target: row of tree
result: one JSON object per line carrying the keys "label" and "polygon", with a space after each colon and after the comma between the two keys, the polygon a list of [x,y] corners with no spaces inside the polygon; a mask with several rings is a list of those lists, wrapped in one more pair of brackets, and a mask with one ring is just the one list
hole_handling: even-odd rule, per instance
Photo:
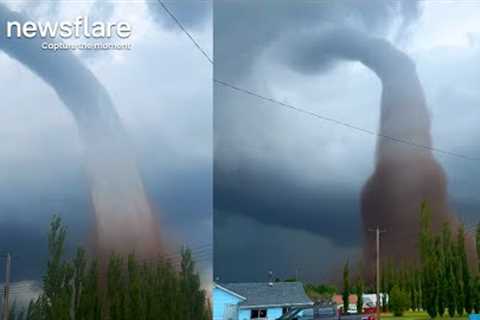
{"label": "row of tree", "polygon": [[[336,294],[337,290],[336,286],[325,284],[317,284],[309,283],[304,285],[304,288],[306,293],[313,301],[325,303],[326,302],[330,302],[332,301],[332,297]],[[293,280],[297,281],[295,278]]]}
{"label": "row of tree", "polygon": [[[396,264],[387,261],[382,267],[380,291],[386,294],[381,295],[382,312],[391,311],[399,315],[405,310],[425,310],[431,317],[442,316],[448,313],[451,317],[464,315],[465,313],[480,312],[480,258],[480,223],[476,231],[476,262],[472,266],[473,254],[468,260],[465,240],[466,236],[464,225],[460,225],[457,230],[453,230],[449,223],[445,223],[441,231],[437,234],[433,232],[431,225],[431,214],[427,204],[423,203],[420,210],[419,263],[412,263]],[[344,310],[348,309],[348,297],[352,292],[358,295],[357,310],[362,310],[363,302],[360,296],[365,292],[375,292],[375,286],[372,282],[367,287],[362,279],[360,270],[353,285],[350,285],[348,261],[344,266],[343,277],[343,292]]]}
{"label": "row of tree", "polygon": [[419,272],[422,289],[422,308],[426,310],[431,317],[442,316],[447,312],[452,317],[456,314],[461,315],[475,311],[476,313],[480,312],[480,259],[480,225],[477,226],[476,237],[476,266],[469,265],[465,243],[466,236],[464,226],[460,225],[456,233],[452,235],[451,226],[445,222],[441,234],[434,234],[431,227],[431,216],[429,208],[423,203],[421,210],[420,255],[421,256]]}
{"label": "row of tree", "polygon": [[51,222],[48,243],[49,256],[47,270],[43,278],[43,293],[26,308],[19,310],[13,306],[10,312],[9,320],[163,320],[177,319],[194,320],[211,320],[211,308],[205,291],[201,289],[198,273],[196,273],[191,251],[187,249],[182,250],[181,259],[178,263],[159,258],[154,261],[140,261],[132,254],[126,258],[112,253],[105,268],[100,268],[96,259],[88,256],[83,248],[79,248],[72,260],[65,257],[64,246],[66,235],[66,230],[59,217],[54,217]]}

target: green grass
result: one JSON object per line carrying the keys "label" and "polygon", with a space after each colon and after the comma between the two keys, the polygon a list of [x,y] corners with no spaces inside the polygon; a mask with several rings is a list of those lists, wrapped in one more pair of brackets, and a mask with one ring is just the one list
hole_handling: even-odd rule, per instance
{"label": "green grass", "polygon": [[[381,318],[384,318],[390,320],[425,320],[430,318],[426,312],[406,311],[402,317],[396,317],[391,313],[382,313]],[[469,318],[467,316],[461,317],[454,317],[452,318],[447,315],[443,316],[445,317],[438,317],[435,319],[454,320],[465,320]]]}

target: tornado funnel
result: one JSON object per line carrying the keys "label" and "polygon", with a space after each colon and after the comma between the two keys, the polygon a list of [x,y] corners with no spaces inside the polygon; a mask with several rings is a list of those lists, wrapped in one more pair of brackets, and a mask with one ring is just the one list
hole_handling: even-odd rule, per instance
{"label": "tornado funnel", "polygon": [[[376,254],[375,237],[367,230],[378,226],[388,231],[382,235],[382,258],[389,257],[396,261],[418,257],[419,219],[421,203],[425,200],[432,211],[432,228],[437,232],[446,221],[454,226],[458,224],[448,205],[445,173],[432,154],[431,122],[423,90],[417,75],[415,64],[408,56],[385,40],[368,36],[360,32],[348,29],[337,29],[323,31],[300,40],[299,44],[289,58],[290,64],[298,70],[311,73],[324,71],[334,62],[341,60],[359,61],[375,73],[382,83],[380,124],[376,146],[375,169],[364,186],[361,195],[361,211],[364,234],[364,253],[366,261],[372,261]],[[303,64],[303,60],[309,60],[309,65]],[[398,143],[399,139],[408,143]]]}
{"label": "tornado funnel", "polygon": [[23,21],[27,20],[21,15],[10,10],[4,5],[0,3],[0,38],[0,49],[8,55],[22,64],[50,85],[64,104],[70,111],[74,118],[85,147],[87,171],[90,183],[90,191],[96,217],[96,235],[97,249],[104,253],[114,250],[121,253],[135,252],[138,256],[145,257],[159,250],[159,227],[152,214],[151,210],[128,138],[107,91],[91,72],[71,52],[63,50],[54,53],[41,49],[42,39],[5,38],[5,21]]}

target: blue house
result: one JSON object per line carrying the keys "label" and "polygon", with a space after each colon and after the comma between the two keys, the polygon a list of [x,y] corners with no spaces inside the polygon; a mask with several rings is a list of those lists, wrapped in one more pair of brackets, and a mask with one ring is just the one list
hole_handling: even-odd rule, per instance
{"label": "blue house", "polygon": [[231,283],[215,284],[213,291],[213,320],[273,320],[277,319],[293,308],[303,308],[313,306],[313,302],[309,299],[304,290],[302,282],[276,282],[272,283]]}

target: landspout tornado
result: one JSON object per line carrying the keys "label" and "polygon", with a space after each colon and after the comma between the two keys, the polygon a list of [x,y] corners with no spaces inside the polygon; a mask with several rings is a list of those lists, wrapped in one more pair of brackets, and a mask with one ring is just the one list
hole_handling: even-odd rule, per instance
{"label": "landspout tornado", "polygon": [[[432,145],[430,118],[422,87],[418,78],[414,62],[405,54],[385,40],[368,36],[362,33],[348,29],[337,29],[324,31],[302,40],[296,49],[299,54],[290,56],[290,64],[304,72],[319,72],[336,60],[350,60],[360,62],[375,73],[382,83],[380,126],[376,147],[375,169],[363,188],[361,196],[361,211],[365,241],[364,248],[364,257],[370,261],[375,257],[375,237],[366,230],[377,227],[388,230],[382,236],[382,257],[389,257],[398,262],[405,259],[416,258],[418,253],[417,246],[419,231],[419,214],[422,201],[426,201],[431,211],[433,230],[439,230],[445,221],[455,225],[458,223],[448,207],[446,181],[443,170],[434,158],[430,149]],[[410,145],[399,143],[387,137],[410,141]]]}
{"label": "landspout tornado", "polygon": [[[98,254],[108,254],[113,250],[122,254],[134,252],[142,258],[159,251],[159,229],[152,214],[137,167],[135,158],[130,148],[126,134],[107,91],[89,70],[81,62],[78,58],[68,51],[53,52],[41,49],[42,40],[38,38],[30,39],[6,38],[5,29],[6,21],[26,21],[21,15],[10,10],[4,5],[0,3],[0,49],[12,58],[18,61],[50,85],[74,117],[84,144],[86,156],[86,167],[90,183],[91,196],[96,216],[96,239]],[[39,112],[46,107],[39,102]]]}

